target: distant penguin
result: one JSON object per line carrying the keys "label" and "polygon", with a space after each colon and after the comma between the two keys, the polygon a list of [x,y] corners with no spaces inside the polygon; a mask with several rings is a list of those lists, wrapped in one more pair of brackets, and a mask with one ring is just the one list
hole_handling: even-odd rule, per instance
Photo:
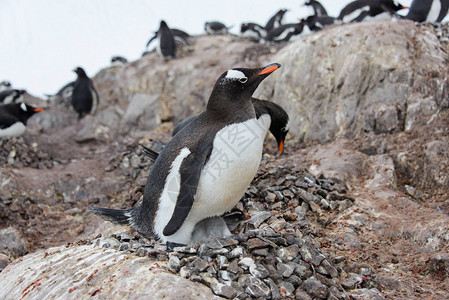
{"label": "distant penguin", "polygon": [[12,103],[19,102],[24,94],[26,94],[26,92],[25,90],[13,89],[8,89],[0,92],[0,103],[7,104]]}
{"label": "distant penguin", "polygon": [[121,56],[113,56],[111,59],[111,64],[117,66],[123,65],[129,62],[128,61],[126,58],[125,58]]}
{"label": "distant penguin", "polygon": [[286,42],[291,40],[295,37],[299,37],[303,31],[304,27],[304,22],[299,22],[301,23],[297,23],[285,24],[280,26],[268,32],[267,37],[264,39],[269,42]]}
{"label": "distant penguin", "polygon": [[242,36],[250,38],[253,41],[259,42],[262,39],[266,38],[267,33],[266,29],[262,26],[258,24],[254,23],[242,23],[241,26],[241,31],[240,31]]}
{"label": "distant penguin", "polygon": [[0,84],[0,91],[11,89],[12,89],[12,85],[10,81],[4,80],[5,81],[1,81]]}
{"label": "distant penguin", "polygon": [[315,17],[316,16],[328,16],[328,14],[326,10],[323,5],[319,2],[315,0],[306,0],[304,4],[306,6],[310,6],[313,8]]}
{"label": "distant penguin", "polygon": [[392,15],[396,14],[396,12],[402,9],[405,9],[406,7],[402,5],[395,0],[355,0],[344,7],[337,18],[344,23],[355,22],[360,22],[365,20],[380,19],[390,19]]}
{"label": "distant penguin", "polygon": [[268,33],[274,29],[278,28],[279,27],[283,24],[283,20],[285,13],[289,10],[285,9],[280,9],[276,14],[271,17],[265,26],[265,29]]}
{"label": "distant penguin", "polygon": [[306,25],[310,31],[317,31],[321,30],[326,26],[328,26],[336,24],[341,24],[341,21],[333,17],[327,16],[318,16],[312,15],[305,19],[304,23],[305,27]]}
{"label": "distant penguin", "polygon": [[449,0],[414,0],[411,5],[408,14],[404,17],[416,22],[430,22],[434,23],[436,22],[440,22],[444,19],[448,12],[449,6]]}
{"label": "distant penguin", "polygon": [[[188,45],[189,43],[188,39],[190,38],[190,35],[184,31],[179,29],[174,28],[170,28],[170,30],[176,42],[178,42],[183,45]],[[148,48],[151,43],[155,40],[157,39],[159,31],[156,31],[153,37],[147,42],[146,47]]]}
{"label": "distant penguin", "polygon": [[159,43],[156,49],[160,56],[164,57],[165,58],[175,58],[176,54],[176,45],[173,33],[171,31],[166,22],[162,20],[160,23],[160,25],[159,29],[156,34],[157,40],[158,38]]}
{"label": "distant penguin", "polygon": [[45,110],[42,108],[36,108],[30,105],[23,103],[9,103],[11,104],[0,105],[0,137],[7,137],[18,136],[22,135],[25,131],[27,122],[30,117],[36,113]]}
{"label": "distant penguin", "polygon": [[232,28],[232,26],[230,27],[228,27],[222,23],[217,21],[212,21],[210,22],[206,22],[204,26],[204,29],[207,34],[212,35],[220,35],[227,34],[230,28]]}
{"label": "distant penguin", "polygon": [[214,86],[205,111],[172,138],[157,158],[149,174],[141,204],[133,208],[122,210],[92,207],[92,211],[116,223],[129,225],[145,237],[150,238],[155,236],[166,243],[187,244],[192,243],[192,234],[195,227],[200,221],[213,216],[219,216],[233,208],[243,195],[257,171],[261,160],[265,128],[260,127],[250,98],[263,79],[279,68],[280,64],[271,64],[261,68],[236,68],[227,71],[219,77]]}
{"label": "distant penguin", "polygon": [[99,103],[99,97],[97,92],[92,82],[85,72],[83,68],[77,67],[74,71],[77,75],[76,81],[74,82],[71,100],[73,108],[78,114],[79,119],[83,118],[86,114],[91,113],[95,113],[98,107]]}

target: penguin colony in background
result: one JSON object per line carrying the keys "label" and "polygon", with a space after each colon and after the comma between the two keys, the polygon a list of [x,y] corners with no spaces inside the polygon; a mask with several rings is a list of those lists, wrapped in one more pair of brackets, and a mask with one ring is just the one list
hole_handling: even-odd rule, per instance
{"label": "penguin colony in background", "polygon": [[242,68],[231,69],[221,75],[216,82],[204,112],[199,115],[175,134],[156,159],[148,178],[141,205],[125,210],[121,210],[93,207],[92,211],[116,223],[129,225],[148,239],[155,236],[163,241],[178,244],[189,244],[195,227],[201,221],[207,218],[221,215],[232,208],[240,199],[256,173],[261,160],[264,136],[270,126],[269,117],[261,116],[258,121],[251,98],[254,92],[263,79],[279,68],[280,64],[272,64],[265,67],[252,69]]}

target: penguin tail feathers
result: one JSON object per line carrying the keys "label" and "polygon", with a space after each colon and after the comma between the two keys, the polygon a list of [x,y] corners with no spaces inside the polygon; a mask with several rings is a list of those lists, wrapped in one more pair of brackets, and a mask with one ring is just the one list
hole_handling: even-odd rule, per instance
{"label": "penguin tail feathers", "polygon": [[106,208],[98,207],[89,207],[89,210],[95,214],[100,216],[114,223],[122,225],[131,225],[133,208],[124,210]]}

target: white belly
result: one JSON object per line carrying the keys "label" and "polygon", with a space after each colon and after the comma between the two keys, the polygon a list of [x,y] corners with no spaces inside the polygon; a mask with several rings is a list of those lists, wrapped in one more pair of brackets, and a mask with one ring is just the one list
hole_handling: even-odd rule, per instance
{"label": "white belly", "polygon": [[174,234],[168,237],[162,236],[162,240],[167,240],[179,243],[189,243],[193,229],[198,222],[206,218],[214,216],[218,216],[232,209],[241,198],[257,172],[261,159],[263,146],[263,142],[267,129],[265,125],[255,119],[251,119],[243,123],[229,125],[218,132],[214,141],[213,150],[210,157],[201,174],[194,203],[189,214],[180,229]]}
{"label": "white belly", "polygon": [[18,136],[22,135],[25,131],[26,129],[25,125],[21,122],[17,122],[8,128],[2,129],[0,129],[0,137],[14,136]]}

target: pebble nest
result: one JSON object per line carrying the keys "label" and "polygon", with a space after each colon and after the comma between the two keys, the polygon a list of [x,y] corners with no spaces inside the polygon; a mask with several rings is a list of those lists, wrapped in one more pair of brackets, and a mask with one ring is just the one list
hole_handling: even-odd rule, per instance
{"label": "pebble nest", "polygon": [[147,256],[165,263],[166,270],[177,274],[187,279],[207,285],[216,295],[230,299],[248,299],[252,298],[273,299],[384,299],[379,291],[380,287],[368,271],[363,274],[347,273],[343,270],[345,259],[341,257],[330,257],[321,251],[315,227],[327,224],[332,216],[351,207],[355,200],[347,194],[347,186],[339,180],[322,176],[315,177],[303,168],[287,166],[276,166],[268,154],[265,158],[255,178],[242,199],[233,210],[234,214],[242,216],[233,229],[232,236],[224,238],[214,238],[206,243],[198,243],[190,247],[176,247],[167,251],[166,245],[154,240],[147,240],[136,234],[125,232],[97,238],[92,242],[96,247],[111,248],[128,252],[141,257]]}

